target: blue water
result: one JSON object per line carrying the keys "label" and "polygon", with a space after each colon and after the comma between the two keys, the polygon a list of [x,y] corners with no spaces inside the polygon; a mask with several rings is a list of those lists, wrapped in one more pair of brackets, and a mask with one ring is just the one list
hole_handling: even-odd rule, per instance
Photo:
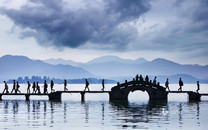
{"label": "blue water", "polygon": [[[86,94],[86,102],[80,102],[80,94],[62,94],[62,102],[53,102],[49,101],[47,96],[36,97],[38,96],[32,96],[30,101],[25,101],[25,96],[3,96],[3,100],[0,103],[0,129],[47,129],[54,130],[61,129],[59,130],[78,129],[155,129],[202,129],[207,129],[208,125],[208,98],[203,96],[201,102],[189,102],[187,99],[187,94],[169,94],[168,100],[167,102],[161,101],[150,101],[149,102],[147,92],[136,91],[133,93],[129,93],[129,101],[109,101],[109,97],[108,94]],[[68,90],[82,90],[84,85],[70,85]],[[184,90],[191,90],[195,91],[195,85],[190,84],[184,87]],[[201,90],[199,92],[208,93],[207,85],[201,85]],[[90,85],[91,90],[100,90],[100,85]],[[63,85],[56,85],[56,90],[60,90],[63,89]],[[21,85],[21,91],[26,91],[26,85]],[[170,89],[174,90],[179,87],[176,85],[172,85]],[[108,90],[114,85],[109,85],[105,88]]]}

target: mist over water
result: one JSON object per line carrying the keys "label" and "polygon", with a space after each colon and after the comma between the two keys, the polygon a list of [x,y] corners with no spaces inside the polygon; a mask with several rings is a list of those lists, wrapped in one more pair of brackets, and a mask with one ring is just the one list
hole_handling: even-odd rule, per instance
{"label": "mist over water", "polygon": [[[86,102],[81,102],[81,94],[62,94],[62,102],[53,102],[49,101],[47,96],[31,96],[29,101],[25,101],[25,96],[3,96],[0,102],[0,129],[51,129],[49,130],[61,129],[65,130],[72,129],[130,129],[134,128],[137,129],[206,129],[207,127],[208,114],[207,110],[208,106],[208,97],[202,97],[200,102],[188,102],[188,94],[168,94],[168,102],[162,101],[149,101],[148,93],[140,91],[136,91],[129,94],[129,101],[109,101],[109,94],[86,94],[85,96]],[[84,90],[84,84],[76,84],[70,85],[69,83],[68,88],[70,90]],[[185,84],[183,90],[196,91],[196,84]],[[94,90],[98,91],[102,88],[100,84],[90,85],[90,90]],[[208,93],[207,84],[201,84],[200,93]],[[22,92],[26,92],[27,84],[21,84],[20,91]],[[179,85],[171,83],[170,88],[172,90],[177,90]],[[54,90],[62,90],[64,89],[63,85],[55,85]],[[106,90],[109,90],[115,85],[111,84],[106,85]],[[5,85],[1,84],[0,91],[2,91]],[[9,84],[10,90],[13,86]]]}

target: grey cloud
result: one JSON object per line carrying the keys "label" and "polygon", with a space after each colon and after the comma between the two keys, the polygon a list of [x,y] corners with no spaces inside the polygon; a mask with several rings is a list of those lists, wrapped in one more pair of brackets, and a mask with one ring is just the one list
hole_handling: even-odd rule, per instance
{"label": "grey cloud", "polygon": [[[45,46],[49,45],[61,47],[70,47],[75,48],[85,44],[91,42],[95,44],[102,44],[102,46],[106,44],[112,44],[113,48],[116,48],[127,45],[129,41],[128,36],[133,35],[134,31],[119,31],[123,29],[119,29],[120,25],[126,22],[130,22],[139,18],[139,17],[150,9],[149,3],[145,0],[133,0],[129,1],[125,0],[106,0],[102,1],[104,8],[94,8],[93,7],[80,8],[76,10],[68,9],[64,9],[66,4],[64,0],[30,0],[28,1],[34,5],[24,5],[19,9],[11,9],[1,8],[1,12],[10,18],[14,23],[16,25],[24,29],[28,28],[33,31],[27,35],[28,32],[22,32],[23,37],[33,36],[37,39],[38,43]],[[91,1],[82,1],[85,2],[90,2],[86,5],[94,4],[92,3],[96,1],[89,0]],[[123,34],[120,36],[117,34]]]}

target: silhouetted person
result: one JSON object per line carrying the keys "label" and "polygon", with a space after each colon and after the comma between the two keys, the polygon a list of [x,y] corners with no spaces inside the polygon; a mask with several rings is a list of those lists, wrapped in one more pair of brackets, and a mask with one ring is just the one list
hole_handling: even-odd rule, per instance
{"label": "silhouetted person", "polygon": [[136,78],[136,80],[137,82],[139,78],[138,73],[135,78]]}
{"label": "silhouetted person", "polygon": [[140,81],[143,81],[143,78],[141,74],[139,78],[140,78]]}
{"label": "silhouetted person", "polygon": [[146,75],[145,80],[148,84],[149,81],[149,79],[148,75]]}
{"label": "silhouetted person", "polygon": [[[41,94],[39,83],[40,82],[37,82],[36,87],[36,91],[38,91],[38,94]],[[35,91],[35,93],[36,93],[36,92]]]}
{"label": "silhouetted person", "polygon": [[104,91],[104,87],[105,89],[104,84],[104,78],[102,81],[102,89],[100,90]]}
{"label": "silhouetted person", "polygon": [[179,78],[179,87],[178,91],[182,91],[183,81],[182,82],[181,78]]}
{"label": "silhouetted person", "polygon": [[47,88],[48,88],[48,84],[46,83],[46,79],[44,82],[44,87],[43,85],[44,89],[44,94],[48,93]]}
{"label": "silhouetted person", "polygon": [[27,81],[28,86],[27,89],[27,93],[30,93],[30,87],[31,85],[29,81]]}
{"label": "silhouetted person", "polygon": [[53,90],[54,84],[53,80],[51,80],[51,85],[50,83],[51,91],[51,92],[55,92],[54,88]]}
{"label": "silhouetted person", "polygon": [[200,91],[200,85],[198,80],[197,83],[197,90],[196,90],[198,94],[199,89]]}
{"label": "silhouetted person", "polygon": [[170,91],[169,86],[169,80],[168,77],[165,83],[166,89],[168,89],[168,91]]}
{"label": "silhouetted person", "polygon": [[15,93],[16,87],[16,83],[14,79],[13,81],[13,87],[11,93],[14,91]]}
{"label": "silhouetted person", "polygon": [[5,93],[3,92],[9,93],[8,89],[8,85],[7,85],[6,81],[4,81],[5,87],[2,93]]}
{"label": "silhouetted person", "polygon": [[67,80],[64,80],[64,91],[68,91],[67,86]]}
{"label": "silhouetted person", "polygon": [[18,82],[16,84],[16,89],[15,93],[19,92],[20,93],[22,92],[19,90],[20,86]]}
{"label": "silhouetted person", "polygon": [[33,83],[33,87],[32,85],[33,92],[31,93],[36,93],[36,86],[34,81]]}
{"label": "silhouetted person", "polygon": [[89,83],[87,79],[84,81],[86,81],[86,85],[84,90],[84,92],[87,88],[89,92],[90,91],[89,87]]}
{"label": "silhouetted person", "polygon": [[153,82],[153,83],[155,86],[157,81],[156,80],[157,77],[155,75]]}

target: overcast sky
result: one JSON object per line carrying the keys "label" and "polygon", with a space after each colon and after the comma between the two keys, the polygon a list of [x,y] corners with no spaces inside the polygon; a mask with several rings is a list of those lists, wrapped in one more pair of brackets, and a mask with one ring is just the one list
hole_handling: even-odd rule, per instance
{"label": "overcast sky", "polygon": [[165,58],[183,64],[193,64],[208,65],[208,0],[119,0],[17,0],[0,0],[0,57],[7,54],[18,55],[23,55],[35,59],[61,58],[84,62],[88,61],[94,58],[106,55],[115,55],[123,58],[134,59],[142,57],[151,60],[157,58]]}

